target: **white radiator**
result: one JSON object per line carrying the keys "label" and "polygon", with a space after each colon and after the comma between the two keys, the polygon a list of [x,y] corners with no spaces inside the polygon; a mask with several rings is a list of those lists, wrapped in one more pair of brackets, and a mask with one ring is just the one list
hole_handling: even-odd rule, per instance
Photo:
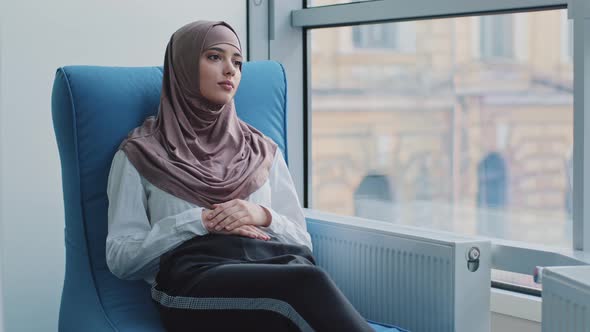
{"label": "white radiator", "polygon": [[542,294],[542,332],[590,332],[590,266],[573,266],[571,267],[549,267],[543,269],[542,283],[543,287]]}
{"label": "white radiator", "polygon": [[[342,217],[306,209],[306,215],[318,265],[324,268],[355,307],[367,319],[396,325],[414,332],[453,332],[490,332],[490,277],[491,253],[489,241],[475,240],[447,233],[426,231],[353,217]],[[467,256],[471,248],[477,248],[480,254],[477,271],[469,272]],[[477,261],[472,260],[469,266],[474,267]]]}

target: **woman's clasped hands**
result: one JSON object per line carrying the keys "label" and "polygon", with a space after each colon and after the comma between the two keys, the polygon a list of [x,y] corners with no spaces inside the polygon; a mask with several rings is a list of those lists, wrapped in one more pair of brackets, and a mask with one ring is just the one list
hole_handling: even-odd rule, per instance
{"label": "woman's clasped hands", "polygon": [[203,223],[209,232],[214,233],[238,235],[265,240],[269,240],[270,236],[258,227],[269,227],[272,218],[270,212],[265,208],[259,205],[240,199],[235,199],[226,202],[212,205],[213,210],[203,209],[202,215]]}

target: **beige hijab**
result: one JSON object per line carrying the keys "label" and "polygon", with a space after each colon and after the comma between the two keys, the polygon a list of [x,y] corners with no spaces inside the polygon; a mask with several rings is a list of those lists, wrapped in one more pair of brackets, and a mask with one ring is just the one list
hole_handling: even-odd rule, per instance
{"label": "beige hijab", "polygon": [[199,60],[203,51],[214,45],[224,43],[229,44],[241,50],[239,39],[231,26],[224,22],[197,21],[184,26],[173,34],[166,48],[162,90],[158,114],[147,118],[141,126],[134,129],[118,148],[124,151],[130,161],[145,179],[160,189],[186,201],[211,209],[213,203],[220,203],[238,198],[244,199],[263,185],[268,177],[277,147],[276,143],[253,127],[240,120],[237,116],[233,100],[224,105],[217,105],[202,97],[199,86]]}

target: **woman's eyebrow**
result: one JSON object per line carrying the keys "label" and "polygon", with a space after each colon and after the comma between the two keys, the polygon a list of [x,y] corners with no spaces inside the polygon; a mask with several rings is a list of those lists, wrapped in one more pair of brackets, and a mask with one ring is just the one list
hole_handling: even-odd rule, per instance
{"label": "woman's eyebrow", "polygon": [[[224,49],[216,47],[212,47],[206,50],[214,50],[222,53],[226,53],[226,51]],[[236,52],[236,53],[233,54],[233,56],[242,57],[242,55],[241,54]]]}

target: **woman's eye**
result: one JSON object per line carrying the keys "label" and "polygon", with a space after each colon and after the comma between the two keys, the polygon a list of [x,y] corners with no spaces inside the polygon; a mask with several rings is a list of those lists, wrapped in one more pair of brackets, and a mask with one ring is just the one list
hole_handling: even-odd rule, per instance
{"label": "woman's eye", "polygon": [[242,66],[242,61],[234,61],[234,62],[236,66],[241,68]]}
{"label": "woman's eye", "polygon": [[216,60],[220,59],[219,55],[215,54],[213,55],[208,56],[208,59],[212,60]]}

